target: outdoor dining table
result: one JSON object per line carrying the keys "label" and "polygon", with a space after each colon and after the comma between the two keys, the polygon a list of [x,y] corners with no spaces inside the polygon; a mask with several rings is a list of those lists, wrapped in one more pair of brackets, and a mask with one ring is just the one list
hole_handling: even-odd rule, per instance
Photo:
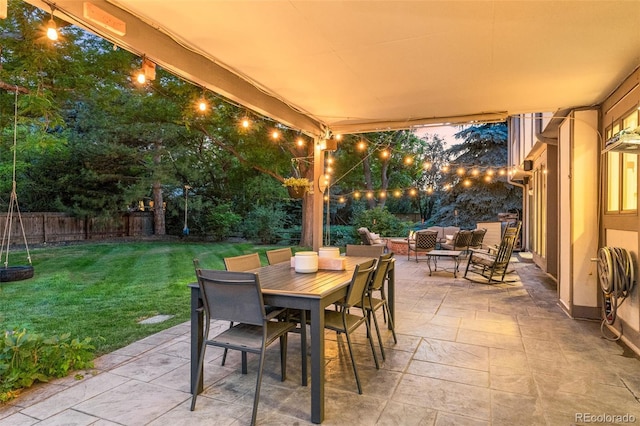
{"label": "outdoor dining table", "polygon": [[[314,273],[297,273],[288,262],[262,267],[253,271],[258,273],[265,304],[310,312],[311,358],[311,419],[313,423],[321,423],[324,419],[324,389],[325,367],[324,356],[325,352],[324,337],[324,309],[344,297],[353,274],[355,266],[370,259],[365,257],[349,257],[345,257],[346,269],[341,271],[329,270],[319,270]],[[202,381],[196,383],[198,364],[198,355],[203,344],[203,307],[198,284],[194,283],[188,285],[191,289],[191,391],[202,392],[203,386]],[[388,301],[392,318],[395,294],[394,269],[389,273],[388,288]],[[303,383],[306,382],[306,368],[303,367]]]}

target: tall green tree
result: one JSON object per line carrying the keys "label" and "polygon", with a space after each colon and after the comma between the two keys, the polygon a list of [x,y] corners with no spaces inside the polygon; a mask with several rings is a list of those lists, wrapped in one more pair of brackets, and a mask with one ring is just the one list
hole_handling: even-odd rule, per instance
{"label": "tall green tree", "polygon": [[464,128],[454,136],[463,142],[452,146],[447,150],[452,159],[448,173],[444,178],[443,183],[448,188],[443,195],[442,207],[434,217],[432,222],[443,224],[456,224],[462,227],[473,227],[477,221],[496,221],[498,213],[519,211],[522,204],[522,189],[508,183],[505,169],[507,162],[507,127],[505,123],[485,123]]}

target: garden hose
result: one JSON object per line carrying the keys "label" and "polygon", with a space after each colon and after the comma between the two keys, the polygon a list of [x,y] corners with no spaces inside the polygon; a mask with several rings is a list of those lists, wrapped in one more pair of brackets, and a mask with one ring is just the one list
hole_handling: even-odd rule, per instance
{"label": "garden hose", "polygon": [[618,308],[628,296],[635,283],[635,267],[630,253],[626,249],[615,247],[601,247],[598,253],[598,273],[601,289],[603,293],[603,304],[602,306],[603,318],[601,329],[603,336],[609,340],[618,340],[622,335],[622,330],[617,338],[609,338],[604,335],[604,328],[605,324],[612,325],[615,323]]}

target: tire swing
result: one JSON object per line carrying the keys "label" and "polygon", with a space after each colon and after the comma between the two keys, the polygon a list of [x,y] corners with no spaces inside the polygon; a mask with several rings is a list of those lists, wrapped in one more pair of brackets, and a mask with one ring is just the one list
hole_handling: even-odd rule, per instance
{"label": "tire swing", "polygon": [[[0,270],[0,282],[8,282],[28,279],[33,277],[34,273],[24,228],[18,204],[16,188],[16,163],[17,141],[18,98],[18,88],[16,87],[15,94],[14,117],[13,148],[13,172],[12,187],[7,215],[5,221],[1,247],[0,248],[0,259],[4,259],[4,263]],[[23,266],[8,266],[10,244],[11,242],[11,232],[13,224],[14,210],[17,215],[17,218],[20,225],[29,265]]]}

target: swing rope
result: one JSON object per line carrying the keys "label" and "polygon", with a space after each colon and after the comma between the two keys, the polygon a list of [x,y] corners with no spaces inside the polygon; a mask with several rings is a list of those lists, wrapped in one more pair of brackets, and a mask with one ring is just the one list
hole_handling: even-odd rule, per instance
{"label": "swing rope", "polygon": [[4,264],[4,268],[8,268],[8,262],[11,230],[13,222],[13,214],[14,206],[17,213],[26,250],[28,262],[31,266],[32,263],[28,245],[19,207],[17,198],[16,183],[16,165],[17,143],[18,102],[18,87],[16,86],[15,94],[14,111],[13,159],[12,191],[11,192],[8,211],[5,223],[1,247],[0,248],[0,258],[1,258],[6,249]]}

